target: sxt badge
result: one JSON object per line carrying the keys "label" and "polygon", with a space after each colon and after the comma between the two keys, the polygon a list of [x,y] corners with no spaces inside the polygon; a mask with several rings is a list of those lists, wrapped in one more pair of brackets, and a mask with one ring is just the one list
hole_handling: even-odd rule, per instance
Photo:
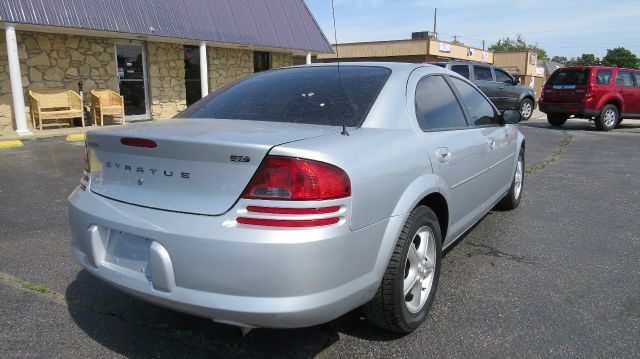
{"label": "sxt badge", "polygon": [[250,157],[248,156],[230,155],[230,161],[235,162],[244,162],[242,163],[250,162]]}

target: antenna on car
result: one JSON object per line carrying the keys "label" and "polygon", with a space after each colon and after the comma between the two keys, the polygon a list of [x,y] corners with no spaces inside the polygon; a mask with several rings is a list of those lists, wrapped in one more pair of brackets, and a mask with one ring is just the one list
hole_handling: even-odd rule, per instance
{"label": "antenna on car", "polygon": [[[332,10],[333,23],[334,33],[335,47],[337,62],[338,79],[339,95],[338,100],[338,104],[342,104],[342,95],[341,80],[340,63],[337,34],[336,26],[335,9],[334,0],[331,0]],[[345,122],[346,120],[343,116],[341,135],[350,136],[346,128],[346,124]],[[340,106],[337,107],[340,109]]]}

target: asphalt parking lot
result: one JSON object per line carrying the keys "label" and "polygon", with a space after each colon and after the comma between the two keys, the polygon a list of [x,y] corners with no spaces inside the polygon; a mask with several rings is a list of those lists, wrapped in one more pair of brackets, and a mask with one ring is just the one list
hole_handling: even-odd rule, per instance
{"label": "asphalt parking lot", "polygon": [[27,141],[22,148],[0,150],[0,357],[279,357],[307,357],[336,358],[371,357],[398,358],[433,357],[638,357],[640,350],[640,123],[631,121],[609,133],[598,132],[586,121],[570,120],[562,130],[549,128],[545,120],[533,119],[519,126],[527,138],[526,175],[522,205],[513,212],[492,212],[445,254],[436,301],[426,323],[417,331],[401,338],[370,326],[357,310],[327,325],[299,330],[256,329],[243,338],[235,328],[157,307],[124,295],[87,274],[70,256],[66,206],[66,198],[79,181],[83,163],[83,144],[56,139]]}

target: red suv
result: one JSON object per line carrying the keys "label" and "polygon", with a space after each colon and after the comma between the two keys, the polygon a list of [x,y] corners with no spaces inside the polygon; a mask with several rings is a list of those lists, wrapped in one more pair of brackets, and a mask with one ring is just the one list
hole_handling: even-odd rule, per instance
{"label": "red suv", "polygon": [[620,123],[623,118],[640,118],[640,71],[627,69],[597,66],[560,68],[554,72],[544,86],[539,104],[540,111],[547,114],[548,122],[554,126],[562,126],[571,115],[581,118],[586,118],[595,121],[596,127],[600,130],[609,131]]}

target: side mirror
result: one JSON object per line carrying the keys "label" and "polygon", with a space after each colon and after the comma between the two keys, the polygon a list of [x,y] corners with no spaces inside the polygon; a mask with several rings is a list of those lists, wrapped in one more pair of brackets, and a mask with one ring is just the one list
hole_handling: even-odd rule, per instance
{"label": "side mirror", "polygon": [[514,80],[512,81],[513,85],[516,85],[520,83],[520,79],[516,77],[512,79]]}
{"label": "side mirror", "polygon": [[516,110],[505,110],[502,114],[502,118],[504,123],[509,124],[513,124],[517,123],[521,121],[522,117],[520,112]]}

